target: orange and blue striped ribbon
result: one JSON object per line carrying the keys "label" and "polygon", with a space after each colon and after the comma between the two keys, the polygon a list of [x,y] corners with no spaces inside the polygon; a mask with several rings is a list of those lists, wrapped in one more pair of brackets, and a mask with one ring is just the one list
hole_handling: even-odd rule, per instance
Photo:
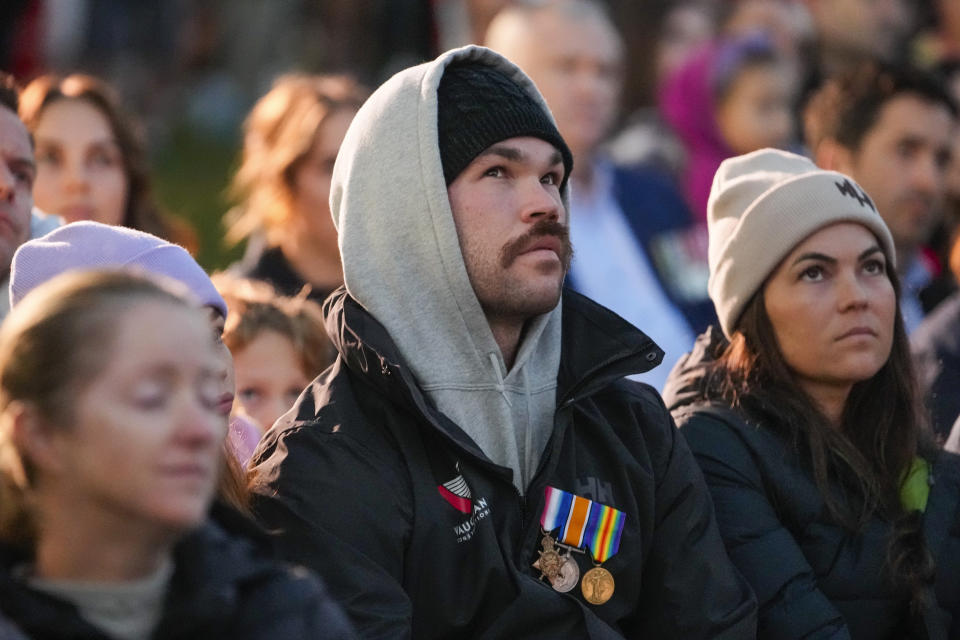
{"label": "orange and blue striped ribbon", "polygon": [[585,546],[590,548],[595,561],[602,563],[617,553],[625,521],[625,515],[622,511],[549,486],[545,490],[545,504],[541,519],[541,526],[548,532],[560,527],[559,542],[578,548]]}

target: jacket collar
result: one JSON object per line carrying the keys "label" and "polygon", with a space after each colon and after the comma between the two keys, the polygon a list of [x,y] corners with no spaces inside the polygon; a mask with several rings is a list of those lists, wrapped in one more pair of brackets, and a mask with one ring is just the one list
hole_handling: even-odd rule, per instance
{"label": "jacket collar", "polygon": [[[562,297],[562,340],[560,365],[558,373],[558,407],[590,395],[620,378],[648,371],[662,362],[664,353],[648,336],[606,308],[571,290],[565,290]],[[430,406],[385,328],[342,288],[329,297],[324,304],[327,331],[347,367],[373,385],[379,392],[405,404],[411,404],[443,431],[463,432]]]}

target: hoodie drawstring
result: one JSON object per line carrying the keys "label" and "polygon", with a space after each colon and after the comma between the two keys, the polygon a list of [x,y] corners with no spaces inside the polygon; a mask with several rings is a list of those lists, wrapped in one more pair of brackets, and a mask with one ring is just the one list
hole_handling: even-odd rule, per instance
{"label": "hoodie drawstring", "polygon": [[532,412],[532,399],[528,377],[527,368],[523,366],[522,371],[524,393],[526,401],[526,413],[527,417],[524,441],[524,465],[526,469],[526,476],[523,480],[525,485],[529,483],[533,476],[536,470],[529,467],[536,454],[532,451],[533,445],[532,439],[533,435]]}
{"label": "hoodie drawstring", "polygon": [[497,381],[495,388],[503,397],[508,406],[512,408],[512,403],[505,389],[504,380],[499,362],[495,353],[491,352],[490,351],[489,356]]}

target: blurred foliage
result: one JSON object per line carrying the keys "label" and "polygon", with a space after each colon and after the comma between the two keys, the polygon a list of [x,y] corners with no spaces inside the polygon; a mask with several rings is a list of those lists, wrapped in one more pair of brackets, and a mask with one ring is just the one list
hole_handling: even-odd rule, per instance
{"label": "blurred foliage", "polygon": [[172,131],[165,145],[156,151],[153,160],[154,187],[158,200],[167,211],[186,220],[196,231],[199,243],[197,260],[209,272],[224,268],[242,255],[242,246],[227,247],[223,242],[222,216],[229,206],[226,197],[226,189],[235,167],[238,154],[237,143],[214,137],[201,135],[186,125],[177,125]]}

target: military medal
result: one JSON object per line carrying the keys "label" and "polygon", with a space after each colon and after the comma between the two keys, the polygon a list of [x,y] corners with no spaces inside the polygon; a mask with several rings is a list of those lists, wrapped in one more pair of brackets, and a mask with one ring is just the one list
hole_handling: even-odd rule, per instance
{"label": "military medal", "polygon": [[[545,506],[541,518],[541,525],[544,532],[560,529],[556,544],[549,535],[544,535],[544,540],[550,539],[550,551],[556,545],[577,550],[586,547],[590,550],[595,566],[584,575],[580,585],[584,599],[590,604],[601,605],[609,601],[615,591],[615,582],[611,573],[600,565],[618,552],[626,516],[622,511],[549,486],[545,490]],[[541,579],[546,575],[556,590],[565,592],[571,590],[570,573],[564,574],[564,567],[567,561],[576,566],[572,557],[558,555],[552,577],[542,570]],[[545,550],[538,562],[542,564]],[[576,571],[579,579],[579,566]]]}
{"label": "military medal", "polygon": [[558,574],[555,579],[551,581],[554,590],[563,593],[568,592],[574,588],[579,580],[580,576],[579,566],[571,555],[561,556],[562,560],[560,565]]}
{"label": "military medal", "polygon": [[608,571],[600,566],[596,566],[584,575],[581,585],[581,589],[585,599],[591,604],[597,605],[601,605],[605,603],[612,597],[615,587],[615,583],[612,574]]}
{"label": "military medal", "polygon": [[559,574],[562,562],[560,555],[555,548],[554,540],[548,535],[544,535],[541,541],[542,550],[538,550],[539,556],[538,560],[531,565],[541,572],[540,579],[546,577],[552,584]]}

